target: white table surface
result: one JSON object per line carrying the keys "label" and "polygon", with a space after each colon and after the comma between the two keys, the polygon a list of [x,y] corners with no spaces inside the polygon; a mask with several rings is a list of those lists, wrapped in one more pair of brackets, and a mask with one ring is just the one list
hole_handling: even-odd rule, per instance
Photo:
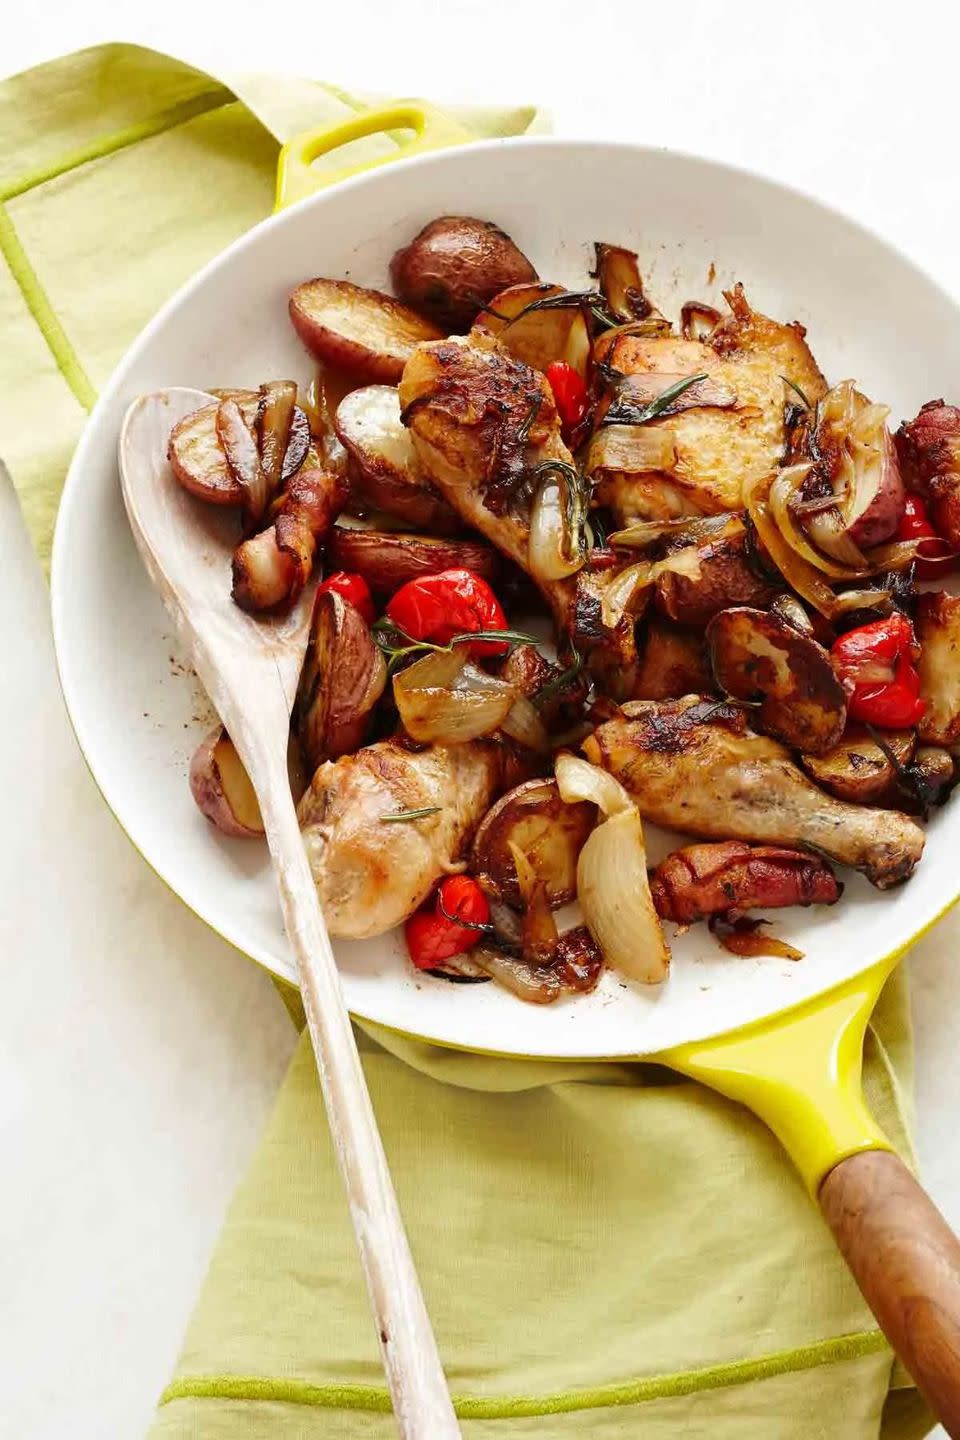
{"label": "white table surface", "polygon": [[[101,802],[69,731],[55,677],[44,584],[26,541],[7,479],[0,475],[0,607],[8,619],[0,684],[0,958],[0,1353],[3,1357],[0,1437],[7,1440],[129,1440],[144,1433],[165,1380],[232,1191],[251,1154],[293,1046],[293,1033],[266,976],[196,922],[139,859]],[[4,16],[0,71],[11,73],[68,50],[116,38],[146,43],[215,69],[313,73],[353,88],[476,100],[541,101],[562,134],[639,139],[717,156],[784,178],[854,214],[891,238],[960,296],[960,188],[956,181],[956,57],[960,43],[960,9],[929,0],[850,6],[822,0],[786,7],[746,0],[730,5],[691,0],[682,6],[608,0],[534,0],[508,6],[507,38],[498,35],[493,0],[369,0],[361,6],[286,0],[282,25],[264,21],[262,6],[172,0],[140,16],[128,3],[15,0]],[[960,1225],[960,1147],[954,1117],[958,914],[919,946],[912,963],[918,1048],[919,1142],[927,1183],[953,1224]]]}

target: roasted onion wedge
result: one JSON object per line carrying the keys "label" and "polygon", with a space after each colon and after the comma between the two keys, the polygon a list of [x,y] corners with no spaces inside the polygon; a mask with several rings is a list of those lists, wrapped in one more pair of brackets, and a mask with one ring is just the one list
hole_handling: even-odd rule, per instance
{"label": "roasted onion wedge", "polygon": [[523,852],[544,886],[551,907],[566,904],[575,897],[577,861],[580,851],[596,820],[596,806],[586,802],[567,804],[561,799],[556,781],[551,779],[533,779],[516,787],[501,798],[486,815],[474,839],[471,869],[485,890],[515,907],[522,903],[512,845]]}
{"label": "roasted onion wedge", "polygon": [[774,614],[743,606],[720,611],[707,626],[706,638],[713,673],[720,688],[735,699],[757,704],[757,727],[793,747],[815,755],[829,750],[841,739],[846,719],[845,693],[833,669],[828,652],[813,639],[802,634]]}
{"label": "roasted onion wedge", "polygon": [[[212,504],[239,506],[243,500],[243,487],[231,470],[217,433],[217,417],[220,401],[231,400],[236,402],[247,425],[252,427],[256,424],[260,401],[257,390],[229,389],[217,392],[218,402],[202,407],[173,426],[168,446],[168,458],[175,475],[183,487],[201,499]],[[282,480],[288,481],[305,460],[310,440],[309,422],[303,410],[298,406],[294,408],[282,470]]]}
{"label": "roasted onion wedge", "polygon": [[441,338],[442,332],[407,306],[382,292],[358,286],[348,281],[317,278],[299,284],[290,295],[289,312],[292,323],[302,342],[315,358],[371,382],[398,383],[407,360],[419,342]]}

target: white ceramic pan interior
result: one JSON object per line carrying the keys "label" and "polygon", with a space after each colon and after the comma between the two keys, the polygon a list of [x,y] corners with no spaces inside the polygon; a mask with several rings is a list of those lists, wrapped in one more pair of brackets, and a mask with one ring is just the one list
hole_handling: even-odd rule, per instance
{"label": "white ceramic pan interior", "polygon": [[[670,314],[690,297],[721,304],[720,291],[739,278],[756,307],[781,319],[801,319],[820,365],[832,381],[852,375],[871,398],[891,404],[895,421],[954,386],[960,376],[960,312],[940,290],[894,250],[849,220],[777,184],[711,162],[641,147],[548,140],[515,140],[464,147],[385,167],[316,196],[263,223],[217,259],[164,308],[128,353],[98,403],[70,469],[56,531],[51,581],[55,638],[64,694],[81,747],[105,798],[137,849],[186,904],[223,936],[281,977],[294,979],[265,845],[220,837],[195,809],[186,784],[190,753],[214,720],[136,553],[120,498],[115,449],[122,413],[136,395],[164,386],[252,386],[278,375],[308,381],[312,366],[287,321],[287,293],[303,278],[321,274],[384,287],[389,258],[423,223],[441,213],[469,213],[494,219],[510,233],[546,279],[583,287],[596,238],[637,248],[650,296]],[[931,822],[926,855],[910,884],[884,896],[851,874],[842,901],[830,910],[782,912],[776,930],[806,952],[802,962],[727,957],[701,926],[674,941],[674,973],[659,990],[630,985],[608,971],[594,994],[541,1008],[524,1004],[495,985],[457,986],[414,973],[395,937],[336,945],[348,1002],[354,1013],[430,1040],[509,1054],[566,1057],[638,1055],[731,1029],[810,997],[909,943],[956,898],[960,807],[957,799]],[[667,837],[650,832],[652,858],[666,853]],[[135,947],[117,963],[136,964]]]}

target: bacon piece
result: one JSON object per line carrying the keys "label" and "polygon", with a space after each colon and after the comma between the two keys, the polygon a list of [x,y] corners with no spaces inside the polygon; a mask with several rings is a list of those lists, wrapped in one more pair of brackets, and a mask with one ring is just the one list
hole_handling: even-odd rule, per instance
{"label": "bacon piece", "polygon": [[672,853],[658,866],[652,878],[651,893],[659,916],[681,924],[690,924],[715,915],[758,908],[770,909],[796,905],[833,904],[843,891],[829,866],[822,860],[804,852],[772,846],[753,846],[737,841],[708,844],[695,844]]}
{"label": "bacon piece", "polygon": [[294,603],[309,579],[317,547],[329,532],[347,499],[349,485],[345,477],[324,469],[315,450],[311,449],[301,468],[292,478],[277,507],[274,524],[237,546],[233,561],[233,598],[240,607],[249,611],[262,611]]}
{"label": "bacon piece", "polygon": [[898,456],[908,488],[919,491],[930,501],[935,529],[955,548],[960,548],[960,409],[939,399],[925,404],[912,421],[902,423],[895,437]]}

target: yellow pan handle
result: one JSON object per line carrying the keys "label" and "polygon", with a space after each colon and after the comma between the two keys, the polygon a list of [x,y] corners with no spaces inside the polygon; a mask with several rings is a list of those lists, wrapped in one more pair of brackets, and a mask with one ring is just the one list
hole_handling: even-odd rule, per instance
{"label": "yellow pan handle", "polygon": [[877,999],[897,960],[889,958],[831,991],[782,1014],[730,1034],[677,1047],[654,1058],[744,1104],[762,1119],[781,1141],[814,1196],[828,1173],[843,1159],[864,1151],[893,1149],[865,1106],[861,1086],[862,1052],[865,1029]]}
{"label": "yellow pan handle", "polygon": [[[470,132],[428,103],[421,100],[412,99],[393,101],[381,107],[360,112],[354,117],[327,127],[307,130],[294,137],[281,150],[278,165],[275,210],[279,210],[329,185],[392,161],[467,142],[472,138]],[[394,151],[338,168],[313,169],[314,161],[346,144],[381,133],[414,131],[412,136],[398,139]]]}

